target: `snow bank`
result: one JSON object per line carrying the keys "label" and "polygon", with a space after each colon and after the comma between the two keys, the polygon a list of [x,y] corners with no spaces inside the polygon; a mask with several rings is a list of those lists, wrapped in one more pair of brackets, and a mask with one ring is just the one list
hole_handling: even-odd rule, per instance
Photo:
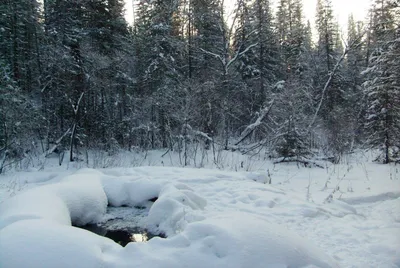
{"label": "snow bank", "polygon": [[78,225],[83,225],[100,221],[107,208],[107,199],[97,172],[90,172],[86,171],[67,176],[58,183],[46,185],[28,190],[6,200],[0,204],[0,229],[20,220],[37,219],[43,219],[65,225],[71,225],[71,223]]}
{"label": "snow bank", "polygon": [[108,199],[108,203],[112,206],[118,207],[123,205],[128,206],[141,206],[146,204],[150,199],[157,198],[164,184],[159,182],[154,182],[147,178],[141,178],[134,180],[130,179],[126,179],[115,177],[105,177],[102,179],[105,192]]}
{"label": "snow bank", "polygon": [[329,257],[299,237],[276,225],[246,214],[224,214],[219,217],[189,224],[183,232],[168,239],[155,238],[146,243],[130,243],[124,248],[110,240],[81,229],[60,225],[43,219],[20,221],[6,227],[0,231],[0,267],[4,268],[13,267],[61,267],[83,267],[87,268],[108,267],[131,267],[174,268],[189,267],[193,268],[216,267],[242,268],[247,267],[257,268],[274,267],[318,267],[323,268],[338,267]]}
{"label": "snow bank", "polygon": [[384,201],[393,199],[400,198],[400,191],[390,191],[392,192],[379,193],[381,194],[374,195],[368,194],[370,195],[360,195],[356,197],[348,197],[342,198],[340,199],[346,203],[353,205],[367,203],[371,203]]}
{"label": "snow bank", "polygon": [[182,235],[194,242],[193,248],[198,247],[201,253],[209,255],[208,263],[201,262],[197,267],[289,267],[303,267],[311,265],[322,268],[327,267],[338,267],[332,259],[320,250],[304,239],[284,228],[272,223],[268,222],[250,214],[242,213],[236,213],[232,214],[223,214],[217,217],[189,225],[187,229]]}
{"label": "snow bank", "polygon": [[0,267],[5,268],[25,268],[23,267],[58,268],[83,267],[87,268],[108,267],[113,261],[112,257],[116,251],[120,250],[121,246],[108,239],[78,228],[60,225],[43,219],[37,220],[25,220],[17,222],[6,227],[0,231]]}
{"label": "snow bank", "polygon": [[[85,169],[63,178],[54,183],[28,190],[0,204],[0,267],[150,267],[170,268],[197,267],[263,268],[268,267],[318,267],[323,268],[338,267],[330,257],[311,244],[290,231],[270,222],[268,217],[274,211],[280,217],[285,213],[296,211],[300,206],[288,202],[288,198],[284,192],[262,184],[256,184],[238,175],[235,179],[231,174],[212,171],[202,173],[197,170],[178,169],[168,170],[158,169],[151,180],[152,168],[142,168],[142,175],[134,172],[128,176],[105,175],[98,171]],[[155,238],[145,243],[130,243],[124,248],[108,239],[71,226],[71,222],[78,225],[97,222],[101,220],[106,211],[107,204],[115,206],[127,205],[134,206],[144,204],[154,197],[158,198],[151,208],[147,220],[147,226],[150,231],[168,234],[168,239]],[[202,188],[201,194],[214,201],[210,209],[205,199],[197,194],[188,184]],[[286,212],[288,205],[296,207]],[[242,212],[231,212],[238,209]],[[261,209],[264,214],[258,214]]]}
{"label": "snow bank", "polygon": [[71,175],[62,180],[60,183],[54,185],[54,191],[66,204],[69,210],[72,223],[76,225],[80,226],[101,221],[103,215],[106,213],[108,201],[101,182],[101,172],[93,171],[88,170],[87,172],[82,172]]}
{"label": "snow bank", "polygon": [[48,191],[43,191],[43,189],[35,188],[35,189],[26,191],[7,200],[0,204],[0,230],[9,225],[17,221],[33,219],[44,219],[65,225],[71,225],[70,213],[67,206],[60,197],[53,193]]}
{"label": "snow bank", "polygon": [[316,267],[325,268],[338,266],[331,258],[303,239],[285,229],[246,213],[235,213],[233,214],[224,214],[220,216],[189,224],[183,232],[167,239],[153,239],[146,243],[131,243],[123,250],[118,252],[118,267],[130,267],[134,265],[140,267],[165,268],[172,268],[189,267],[193,268],[216,267],[242,268],[246,267],[259,268],[271,267],[275,268],[284,267]]}

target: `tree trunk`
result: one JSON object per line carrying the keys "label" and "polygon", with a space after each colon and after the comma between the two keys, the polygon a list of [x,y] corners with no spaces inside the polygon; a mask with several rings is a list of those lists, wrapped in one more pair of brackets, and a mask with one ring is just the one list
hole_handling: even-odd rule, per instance
{"label": "tree trunk", "polygon": [[70,162],[73,162],[74,161],[73,154],[73,150],[75,137],[76,131],[76,123],[74,123],[71,134],[70,145]]}

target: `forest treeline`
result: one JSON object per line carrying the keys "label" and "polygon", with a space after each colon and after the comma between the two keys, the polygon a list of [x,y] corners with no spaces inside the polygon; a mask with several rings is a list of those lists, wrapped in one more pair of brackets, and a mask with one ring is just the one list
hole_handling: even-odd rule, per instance
{"label": "forest treeline", "polygon": [[209,150],[216,146],[228,150],[239,150],[244,153],[267,148],[273,156],[294,157],[305,157],[322,150],[326,155],[337,159],[343,154],[360,147],[382,149],[382,162],[387,163],[398,159],[400,143],[400,47],[399,0],[374,0],[365,21],[356,21],[350,15],[347,31],[341,32],[330,0],[317,0],[315,30],[304,19],[302,0],[279,0],[277,9],[273,11],[270,0],[237,0],[229,21],[222,0],[143,0],[136,3],[135,23],[129,26],[125,19],[123,0],[7,0],[0,3],[0,166],[10,159],[23,157],[30,152],[39,150],[45,155],[55,152],[70,151],[70,161],[76,160],[82,148],[108,151],[161,149],[180,150],[183,144],[195,144]]}

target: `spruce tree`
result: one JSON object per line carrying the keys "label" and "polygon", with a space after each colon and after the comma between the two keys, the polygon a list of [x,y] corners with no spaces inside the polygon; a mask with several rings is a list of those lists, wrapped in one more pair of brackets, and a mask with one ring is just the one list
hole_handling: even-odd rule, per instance
{"label": "spruce tree", "polygon": [[[347,88],[344,83],[345,79],[343,73],[343,62],[339,60],[343,52],[343,48],[337,22],[333,19],[333,9],[331,0],[317,0],[317,6],[316,21],[318,37],[316,61],[317,60],[315,76],[314,77],[315,96],[318,104],[321,103],[319,117],[321,124],[320,132],[325,142],[327,153],[333,155],[336,161],[340,160],[340,156],[351,148],[351,140],[352,126],[347,124],[349,121],[347,120],[346,109]],[[328,80],[331,82],[326,86]]]}
{"label": "spruce tree", "polygon": [[305,28],[303,23],[302,4],[300,0],[281,0],[278,8],[277,17],[278,30],[280,46],[280,52],[282,59],[284,62],[284,70],[286,78],[290,77],[293,74],[299,74],[302,70],[302,63],[300,58],[304,51]]}
{"label": "spruce tree", "polygon": [[171,125],[182,124],[174,114],[180,109],[176,106],[181,102],[177,99],[183,93],[178,93],[185,70],[183,63],[185,52],[185,44],[183,40],[182,26],[179,20],[181,9],[181,1],[154,1],[151,3],[147,3],[140,6],[137,13],[136,42],[138,77],[138,84],[141,96],[148,96],[147,108],[151,111],[145,121],[149,126],[151,140],[150,145],[153,148],[169,146],[173,142],[172,139]]}
{"label": "spruce tree", "polygon": [[282,68],[283,77],[285,81],[278,92],[278,100],[276,104],[277,115],[275,117],[276,121],[281,122],[282,134],[276,143],[276,150],[279,155],[286,157],[300,157],[307,156],[310,152],[307,144],[308,138],[306,119],[308,119],[307,114],[308,105],[307,96],[310,92],[310,84],[307,73],[309,57],[308,56],[311,52],[311,36],[307,36],[307,28],[303,25],[302,5],[301,1],[295,0],[281,0],[278,9],[277,16],[280,50],[280,56],[283,63]]}
{"label": "spruce tree", "polygon": [[400,52],[400,28],[395,26],[395,13],[396,9],[390,1],[381,0],[377,0],[374,10],[374,27],[372,31],[376,41],[375,49],[370,58],[370,63],[368,68],[364,73],[368,75],[368,79],[364,84],[368,100],[368,106],[366,116],[365,130],[368,146],[382,150],[383,154],[382,160],[385,164],[393,161],[395,157],[398,157],[400,128],[400,92],[399,88],[400,82],[398,56]]}
{"label": "spruce tree", "polygon": [[2,1],[0,4],[0,11],[2,15],[0,19],[0,57],[3,62],[11,67],[12,77],[17,83],[22,90],[31,92],[36,90],[39,87],[37,78],[40,74],[41,69],[39,47],[39,41],[41,38],[41,27],[39,23],[40,19],[39,8],[39,3],[36,1],[22,0],[17,0],[13,1]]}
{"label": "spruce tree", "polygon": [[362,136],[360,134],[362,130],[363,118],[363,112],[365,105],[365,97],[362,86],[364,79],[361,73],[365,68],[365,55],[366,43],[364,37],[364,29],[362,21],[355,21],[352,14],[348,18],[347,40],[347,44],[355,44],[352,49],[348,52],[345,63],[344,71],[345,71],[343,84],[346,86],[346,115],[349,121],[352,125],[352,129],[354,130],[351,148],[362,142]]}
{"label": "spruce tree", "polygon": [[23,158],[24,154],[24,150],[35,150],[35,141],[40,137],[39,133],[44,129],[39,112],[40,104],[38,97],[41,85],[38,78],[41,74],[41,65],[40,42],[43,38],[40,23],[39,3],[36,1],[16,0],[14,1],[1,1],[0,6],[0,117],[0,173],[3,164],[7,157]]}

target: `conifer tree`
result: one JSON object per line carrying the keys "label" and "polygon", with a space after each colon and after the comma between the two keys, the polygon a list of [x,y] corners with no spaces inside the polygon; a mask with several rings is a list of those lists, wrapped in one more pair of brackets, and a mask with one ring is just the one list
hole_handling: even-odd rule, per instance
{"label": "conifer tree", "polygon": [[256,101],[255,106],[257,110],[261,109],[270,97],[269,93],[273,87],[282,77],[279,55],[278,39],[276,35],[273,20],[270,1],[266,0],[256,0],[250,6],[250,14],[252,29],[255,33],[248,39],[258,45],[252,48],[248,57],[252,59],[248,63],[254,71],[252,73],[254,74],[253,78],[249,83],[255,90],[256,95],[254,98]]}
{"label": "conifer tree", "polygon": [[36,140],[41,137],[37,133],[41,131],[42,126],[39,113],[39,103],[38,96],[40,88],[40,84],[38,78],[41,74],[41,65],[40,42],[42,39],[42,33],[40,23],[39,3],[36,1],[17,0],[13,1],[0,1],[0,49],[0,173],[5,160],[9,156],[17,158],[23,157],[24,150],[32,147]]}
{"label": "conifer tree", "polygon": [[308,29],[303,25],[302,2],[297,0],[281,0],[278,8],[277,17],[278,29],[280,45],[280,56],[282,60],[282,71],[285,82],[280,89],[276,106],[277,113],[280,114],[274,119],[282,122],[280,125],[283,129],[281,137],[276,144],[276,150],[281,156],[288,157],[301,157],[309,154],[307,127],[307,111],[309,108],[309,103],[306,98],[310,91],[311,86],[309,81],[308,64],[310,60],[309,56],[312,51],[311,44],[310,25]]}
{"label": "conifer tree", "polygon": [[0,11],[2,15],[0,19],[0,37],[0,56],[4,63],[9,65],[12,71],[12,77],[17,83],[22,90],[33,92],[38,88],[37,78],[40,74],[41,67],[40,63],[39,44],[41,37],[41,28],[39,24],[40,18],[39,9],[39,5],[38,1],[19,0],[13,1],[2,1],[0,4]]}
{"label": "conifer tree", "polygon": [[140,89],[144,95],[150,96],[150,102],[148,107],[150,110],[150,117],[146,120],[151,127],[151,147],[167,147],[171,142],[171,126],[183,122],[176,122],[173,113],[180,109],[174,105],[180,103],[175,97],[179,96],[180,83],[184,73],[183,62],[185,47],[181,30],[182,28],[180,20],[178,19],[181,15],[181,1],[174,1],[155,1],[142,5],[138,11],[137,18],[137,34],[136,38],[137,52],[137,62],[139,85]]}
{"label": "conifer tree", "polygon": [[366,43],[363,37],[365,32],[363,24],[361,21],[355,21],[351,13],[348,20],[347,39],[346,44],[354,44],[353,48],[348,53],[346,59],[344,68],[345,72],[343,84],[346,86],[346,117],[349,119],[348,122],[352,122],[352,129],[354,130],[351,148],[356,144],[358,144],[362,141],[361,133],[363,121],[363,113],[365,106],[365,95],[363,91],[362,86],[364,79],[361,73],[365,68],[365,55]]}
{"label": "conifer tree", "polygon": [[[324,135],[327,152],[334,155],[335,161],[339,160],[340,156],[351,148],[351,135],[348,134],[353,132],[352,127],[348,124],[346,108],[346,99],[348,95],[347,88],[344,83],[345,79],[343,73],[343,63],[340,59],[343,52],[343,48],[337,22],[333,19],[333,9],[331,0],[318,0],[317,5],[316,21],[318,37],[316,61],[317,60],[315,76],[314,75],[316,100],[321,104],[319,116],[321,124],[320,130]],[[328,80],[331,82],[326,86]]]}
{"label": "conifer tree", "polygon": [[299,74],[302,68],[301,65],[303,64],[300,58],[304,51],[305,28],[303,23],[302,4],[300,0],[281,0],[278,9],[277,18],[280,47],[280,53],[284,63],[284,68],[285,76],[288,77],[293,74]]}
{"label": "conifer tree", "polygon": [[375,49],[370,58],[370,63],[368,69],[364,72],[368,75],[368,79],[364,84],[368,100],[368,106],[366,116],[365,131],[368,145],[374,148],[382,149],[383,155],[383,162],[388,163],[394,160],[398,156],[399,148],[400,122],[400,92],[399,88],[400,82],[399,69],[400,71],[400,65],[398,61],[398,56],[400,52],[400,28],[395,26],[395,14],[397,7],[389,1],[383,0],[377,0],[374,9],[374,27],[372,30],[376,43]]}

